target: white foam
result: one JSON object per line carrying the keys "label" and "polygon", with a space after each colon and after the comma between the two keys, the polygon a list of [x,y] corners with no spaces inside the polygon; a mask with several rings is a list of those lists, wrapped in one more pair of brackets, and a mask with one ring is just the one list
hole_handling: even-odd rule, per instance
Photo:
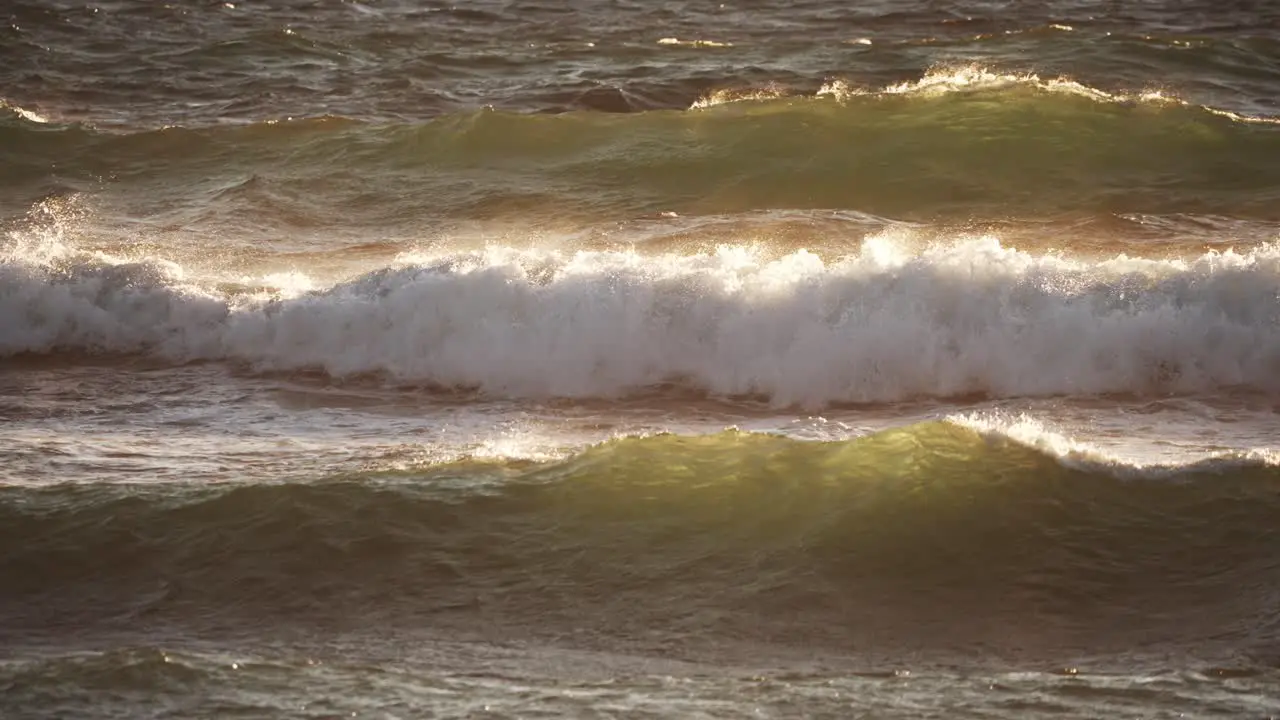
{"label": "white foam", "polygon": [[763,87],[740,89],[729,88],[715,90],[697,100],[690,106],[691,110],[706,109],[730,103],[739,102],[774,100],[786,97],[789,92],[781,85],[770,85]]}
{"label": "white foam", "polygon": [[733,43],[702,39],[681,39],[673,37],[665,37],[658,40],[656,44],[663,45],[702,48],[726,48],[733,47]]}
{"label": "white foam", "polygon": [[0,110],[7,110],[11,112],[15,115],[33,123],[41,124],[45,124],[49,123],[49,119],[38,113],[10,103],[0,98]]}
{"label": "white foam", "polygon": [[1128,454],[1123,455],[1095,444],[1082,441],[1061,430],[1050,426],[1040,419],[1023,413],[1011,414],[998,411],[956,414],[947,417],[946,421],[975,431],[985,436],[1008,440],[1052,457],[1064,466],[1089,472],[1100,472],[1128,479],[1165,479],[1185,475],[1189,472],[1218,473],[1248,468],[1280,466],[1280,456],[1273,450],[1266,448],[1221,452],[1182,452],[1176,460],[1165,457],[1149,459]]}
{"label": "white foam", "polygon": [[913,251],[886,235],[869,240],[858,254],[831,263],[803,250],[772,260],[746,248],[723,248],[711,254],[648,256],[626,252],[521,251],[504,248],[446,256],[412,258],[340,285],[300,294],[232,296],[184,277],[179,265],[79,255],[51,262],[10,253],[0,267],[0,355],[73,351],[141,352],[174,359],[230,359],[273,370],[318,369],[337,376],[376,372],[403,381],[472,387],[501,396],[614,396],[658,383],[677,382],[716,394],[760,394],[778,404],[817,407],[834,402],[894,401],[912,397],[980,394],[1001,397],[1065,394],[1198,392],[1233,386],[1280,392],[1280,246],[1265,246],[1246,252],[1213,252],[1180,261],[1118,257],[1099,261],[1017,251],[985,236]]}
{"label": "white foam", "polygon": [[[1108,91],[1086,85],[1066,76],[1043,77],[1035,73],[1004,72],[979,64],[940,65],[930,69],[918,80],[903,82],[876,89],[859,87],[842,78],[828,80],[816,91],[816,96],[845,101],[859,97],[887,97],[894,96],[935,97],[958,93],[1019,88],[1039,92],[1073,96],[1101,103],[1157,105],[1196,108],[1234,121],[1268,125],[1280,123],[1280,118],[1265,116],[1252,116],[1203,105],[1195,105],[1163,89],[1151,88],[1127,92]],[[763,99],[749,94],[720,91],[694,103],[693,109],[704,108],[737,100]],[[1049,26],[1059,30],[1071,30],[1065,26]]]}
{"label": "white foam", "polygon": [[1079,96],[1099,102],[1169,104],[1188,105],[1183,101],[1162,90],[1148,90],[1132,93],[1113,93],[1089,86],[1064,76],[1044,78],[1035,73],[1004,72],[979,64],[940,65],[930,69],[919,79],[893,84],[877,90],[858,89],[842,79],[829,80],[817,91],[817,95],[845,99],[858,96],[875,95],[889,96],[904,95],[930,97],[954,93],[1021,87],[1038,91]]}

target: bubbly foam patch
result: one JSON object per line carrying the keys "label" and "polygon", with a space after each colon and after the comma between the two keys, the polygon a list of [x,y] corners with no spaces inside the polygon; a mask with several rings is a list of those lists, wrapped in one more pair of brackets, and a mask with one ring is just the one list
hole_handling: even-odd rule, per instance
{"label": "bubbly foam patch", "polygon": [[238,361],[266,370],[320,370],[337,377],[372,373],[407,382],[470,388],[494,395],[517,397],[612,397],[670,382],[717,395],[763,395],[779,406],[819,407],[830,403],[888,402],[921,397],[1198,392],[1230,387],[1280,391],[1280,248],[1271,245],[1240,253],[1230,251],[1172,260],[1117,257],[1100,261],[1008,249],[993,237],[974,237],[915,251],[888,235],[870,238],[856,254],[830,262],[803,250],[774,259],[748,248],[728,247],[699,255],[537,251],[497,248],[467,253],[414,257],[336,285],[309,290],[302,277],[283,278],[289,292],[233,296],[185,276],[180,266],[159,261],[128,262],[90,255],[10,254],[0,268],[0,355],[65,351],[143,353],[176,360],[215,359]]}

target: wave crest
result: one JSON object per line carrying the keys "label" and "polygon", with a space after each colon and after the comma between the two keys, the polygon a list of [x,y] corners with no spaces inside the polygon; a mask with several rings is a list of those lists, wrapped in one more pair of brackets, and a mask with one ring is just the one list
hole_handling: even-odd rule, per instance
{"label": "wave crest", "polygon": [[[82,127],[0,123],[0,161],[34,180],[53,184],[48,168],[57,166],[59,178],[93,178],[102,166],[113,167],[131,183],[160,171],[184,183],[218,178],[229,185],[253,176],[270,177],[276,194],[302,204],[319,183],[350,212],[369,212],[370,177],[387,183],[373,191],[395,211],[374,216],[433,217],[447,221],[515,219],[563,226],[565,218],[626,218],[672,211],[682,215],[728,213],[765,209],[839,208],[904,219],[925,220],[1124,210],[1154,214],[1206,210],[1246,218],[1275,219],[1276,164],[1266,161],[1280,151],[1280,133],[1273,118],[1249,118],[1218,109],[1196,107],[1156,92],[1117,96],[1073,82],[969,68],[934,72],[915,82],[864,93],[834,81],[822,93],[841,97],[793,98],[770,86],[710,93],[691,111],[526,115],[489,111],[445,116],[421,123],[371,124],[336,118],[111,134]],[[351,172],[334,173],[335,157]]]}
{"label": "wave crest", "polygon": [[0,265],[5,289],[0,295],[0,355],[76,352],[143,353],[176,361],[229,359],[267,370],[321,370],[337,377],[374,373],[405,382],[480,390],[491,395],[522,397],[612,397],[671,382],[721,396],[763,396],[780,406],[895,401],[924,396],[1035,396],[1063,394],[1206,392],[1235,387],[1270,392],[1280,390],[1280,248],[1268,245],[1246,252],[1212,252],[1183,261],[1117,257],[1098,261],[1007,249],[994,238],[974,238],[912,252],[885,236],[876,236],[855,255],[829,262],[803,250],[771,260],[751,249],[724,247],[711,254],[648,256],[630,252],[559,252],[504,249],[431,257],[404,257],[403,262],[325,289],[281,295],[251,289],[242,295],[187,278],[177,264],[86,256],[50,265],[16,259]]}
{"label": "wave crest", "polygon": [[[264,485],[169,485],[0,488],[1,607],[20,628],[115,617],[277,616],[288,622],[342,618],[355,609],[362,621],[473,612],[491,619],[610,628],[691,626],[722,634],[728,621],[744,636],[858,643],[860,625],[848,618],[875,617],[878,631],[892,626],[922,643],[940,642],[922,623],[985,618],[1004,630],[1030,616],[1022,642],[1050,617],[1057,628],[1093,622],[1109,636],[1124,626],[1151,642],[1153,630],[1193,642],[1271,612],[1276,563],[1277,467],[1261,464],[1207,476],[1205,468],[1187,467],[1172,481],[1125,482],[1110,474],[1083,471],[1024,444],[952,423],[926,423],[841,442],[814,443],[736,432],[697,437],[666,435],[614,440],[553,463],[470,461],[315,481]],[[981,637],[986,622],[961,623]]]}

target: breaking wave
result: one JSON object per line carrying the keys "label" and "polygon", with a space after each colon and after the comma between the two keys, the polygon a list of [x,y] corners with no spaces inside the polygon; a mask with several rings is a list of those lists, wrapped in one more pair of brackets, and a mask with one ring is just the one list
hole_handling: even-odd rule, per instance
{"label": "breaking wave", "polygon": [[20,627],[56,622],[254,616],[330,623],[355,611],[363,623],[414,616],[439,622],[455,612],[570,626],[600,622],[620,632],[633,623],[715,632],[731,625],[747,635],[846,640],[869,629],[855,619],[876,616],[876,630],[897,626],[920,642],[942,641],[925,621],[949,622],[955,632],[1023,631],[1017,642],[1076,624],[1115,633],[1152,627],[1183,639],[1244,626],[1270,632],[1248,619],[1273,607],[1267,595],[1277,578],[1277,469],[1273,462],[1244,455],[1135,474],[1134,468],[1098,461],[1088,467],[997,431],[955,422],[929,422],[838,442],[807,442],[737,431],[703,436],[660,435],[612,440],[562,460],[543,462],[479,460],[274,484],[62,485],[0,488],[0,608]]}
{"label": "breaking wave", "polygon": [[834,403],[890,402],[921,397],[1192,393],[1234,389],[1280,391],[1280,250],[1273,246],[1180,259],[1086,258],[1022,252],[983,236],[913,251],[883,234],[867,240],[857,254],[831,261],[801,250],[775,258],[740,246],[697,255],[493,250],[429,257],[405,256],[397,264],[313,291],[218,283],[187,277],[179,264],[26,248],[12,250],[0,267],[0,355],[139,354],[167,362],[234,361],[261,371],[321,371],[337,378],[372,374],[396,382],[463,389],[507,397],[613,397],[674,384],[703,394],[764,397],[776,405],[816,407]]}

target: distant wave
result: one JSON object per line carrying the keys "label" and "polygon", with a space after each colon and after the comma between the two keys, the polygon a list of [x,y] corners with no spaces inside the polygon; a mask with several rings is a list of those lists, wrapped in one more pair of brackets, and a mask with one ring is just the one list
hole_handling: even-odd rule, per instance
{"label": "distant wave", "polygon": [[[1044,78],[1037,74],[1000,72],[980,65],[941,66],[928,71],[918,80],[898,83],[878,88],[859,87],[844,79],[836,79],[823,84],[815,94],[848,102],[860,98],[890,98],[896,96],[923,98],[935,98],[948,95],[980,94],[989,97],[992,92],[1016,90],[1049,96],[1058,95],[1083,99],[1104,104],[1162,106],[1195,109],[1243,122],[1278,124],[1280,119],[1262,116],[1249,116],[1207,106],[1198,106],[1162,91],[1148,90],[1132,93],[1107,92],[1064,77]],[[768,86],[755,90],[722,90],[711,93],[694,102],[690,109],[705,109],[729,102],[775,100],[795,96],[778,86]]]}
{"label": "distant wave", "polygon": [[1207,208],[1241,217],[1280,219],[1280,167],[1269,159],[1280,153],[1280,126],[1274,118],[1246,116],[1191,104],[1162,93],[1111,94],[1072,81],[964,68],[934,72],[914,82],[864,92],[845,82],[831,82],[817,97],[789,97],[779,88],[733,90],[710,94],[691,111],[652,111],[622,115],[589,112],[537,115],[482,111],[409,124],[372,124],[334,117],[113,134],[82,125],[37,123],[18,114],[0,115],[0,163],[30,185],[49,179],[53,166],[60,181],[96,179],[105,166],[122,182],[162,177],[180,185],[230,187],[250,177],[266,178],[278,197],[308,197],[321,182],[335,203],[364,198],[411,199],[416,212],[451,218],[534,217],[588,213],[617,217],[656,212],[709,213],[771,208],[843,208],[899,218],[973,217],[1075,211],[1184,212]]}
{"label": "distant wave", "polygon": [[125,352],[171,361],[228,360],[266,371],[320,370],[336,377],[375,374],[400,382],[468,389],[509,397],[613,397],[672,383],[719,396],[763,396],[776,404],[805,406],[973,395],[1004,397],[1064,394],[1210,392],[1226,388],[1280,391],[1280,249],[1274,246],[1171,260],[1120,258],[1097,260],[1016,251],[991,238],[962,239],[914,253],[879,235],[852,256],[828,262],[802,250],[771,260],[741,247],[694,255],[494,250],[413,258],[330,287],[310,291],[219,285],[186,277],[181,265],[157,261],[124,261],[99,255],[14,246],[0,268],[0,355]]}
{"label": "distant wave", "polygon": [[[462,611],[575,624],[606,612],[615,631],[633,620],[713,632],[717,623],[747,617],[740,631],[762,638],[786,628],[787,643],[808,635],[826,641],[867,631],[857,618],[874,617],[879,629],[907,616],[943,620],[982,634],[981,617],[1033,633],[1109,616],[1137,629],[1148,615],[1164,635],[1180,639],[1249,623],[1250,613],[1272,608],[1268,595],[1280,572],[1277,519],[1280,471],[1271,461],[1246,457],[1164,468],[1158,480],[1098,465],[1088,469],[990,428],[981,433],[963,424],[933,421],[846,441],[818,443],[736,432],[697,437],[665,435],[609,441],[562,460],[546,462],[473,460],[386,472],[268,484],[0,487],[0,608],[17,628],[88,620],[249,616],[330,623],[355,611],[366,624],[394,615],[438,619]],[[915,642],[941,642],[936,632],[912,625]],[[1121,625],[1102,623],[1108,633],[1125,632]]]}

